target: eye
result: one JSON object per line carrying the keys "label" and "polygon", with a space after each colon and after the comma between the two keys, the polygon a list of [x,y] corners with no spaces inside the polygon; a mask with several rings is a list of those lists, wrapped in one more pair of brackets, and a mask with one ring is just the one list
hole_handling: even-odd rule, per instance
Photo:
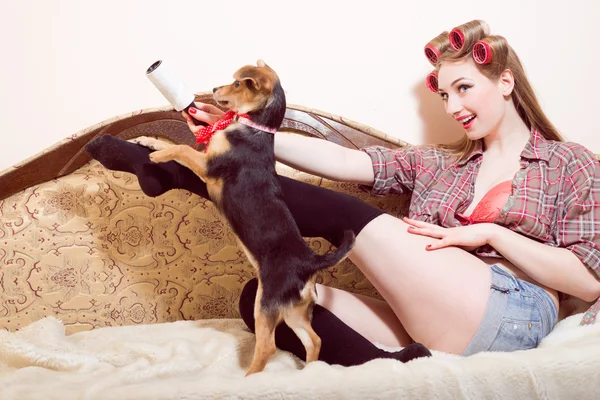
{"label": "eye", "polygon": [[240,82],[236,80],[234,83],[234,87],[236,87],[236,88],[240,86]]}
{"label": "eye", "polygon": [[460,85],[458,89],[459,89],[459,93],[464,93],[469,90],[472,86],[471,85],[467,85],[463,84],[464,85]]}
{"label": "eye", "polygon": [[448,95],[445,93],[440,93],[440,96],[443,101],[446,101],[448,99]]}

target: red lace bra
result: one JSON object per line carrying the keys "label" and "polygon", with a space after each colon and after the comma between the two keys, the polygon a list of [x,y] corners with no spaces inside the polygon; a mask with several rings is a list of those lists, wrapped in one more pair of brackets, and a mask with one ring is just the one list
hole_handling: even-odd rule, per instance
{"label": "red lace bra", "polygon": [[461,214],[456,215],[470,224],[488,222],[494,222],[503,208],[512,192],[512,180],[508,180],[499,183],[488,191],[478,203],[469,217]]}

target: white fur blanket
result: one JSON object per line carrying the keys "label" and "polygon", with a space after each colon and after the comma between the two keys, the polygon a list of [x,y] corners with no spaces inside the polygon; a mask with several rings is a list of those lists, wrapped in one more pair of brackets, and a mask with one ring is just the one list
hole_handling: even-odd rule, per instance
{"label": "white fur blanket", "polygon": [[162,324],[104,328],[66,336],[62,322],[52,317],[46,317],[14,333],[0,331],[0,399],[212,399],[216,398],[299,399],[376,399],[399,398],[431,399],[598,399],[600,395],[600,324],[578,326],[582,313],[562,321],[537,349],[512,353],[481,353],[467,358],[439,353],[430,358],[415,360],[406,364],[391,360],[374,360],[361,366],[347,368],[316,362],[306,366],[288,353],[280,351],[272,358],[264,372],[243,378],[253,354],[254,336],[246,330],[241,320],[219,320],[185,321]]}

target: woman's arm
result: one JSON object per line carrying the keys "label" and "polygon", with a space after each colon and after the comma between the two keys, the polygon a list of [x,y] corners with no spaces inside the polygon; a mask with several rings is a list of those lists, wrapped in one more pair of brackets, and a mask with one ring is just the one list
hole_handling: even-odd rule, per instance
{"label": "woman's arm", "polygon": [[550,246],[536,241],[494,223],[482,223],[456,227],[446,228],[426,222],[415,220],[406,217],[402,219],[409,225],[407,232],[439,239],[427,246],[427,250],[434,250],[452,246],[456,246],[471,251],[481,246],[490,245],[500,253],[505,258],[530,277],[543,285],[574,296],[589,302],[594,300],[600,296],[600,283],[594,273],[584,265],[572,251],[566,248]]}
{"label": "woman's arm", "polygon": [[533,240],[496,224],[490,224],[488,243],[508,260],[533,279],[544,285],[554,289],[574,296],[586,301],[591,302],[600,296],[600,283],[592,271],[585,266],[570,250],[563,248],[550,246]]}
{"label": "woman's arm", "polygon": [[556,150],[562,159],[570,159],[563,174],[560,188],[561,198],[558,202],[556,220],[552,225],[554,227],[553,236],[556,240],[556,247],[540,243],[500,226],[493,228],[489,237],[490,244],[506,258],[532,278],[544,285],[591,302],[600,296],[600,284],[598,277],[600,269],[600,166],[593,153],[581,145],[571,143]]}
{"label": "woman's arm", "polygon": [[371,159],[368,154],[359,150],[349,149],[331,142],[316,138],[312,138],[296,134],[278,132],[275,136],[275,156],[278,161],[297,169],[332,180],[354,182],[366,185],[372,185],[374,181],[374,173]]}
{"label": "woman's arm", "polygon": [[[332,180],[352,182],[373,186],[374,178],[373,164],[369,155],[359,150],[349,149],[325,140],[307,137],[297,134],[279,132],[275,134],[274,151],[277,160],[294,168]],[[182,113],[186,119],[191,130],[195,132],[201,129],[191,122],[191,118],[210,124],[214,123],[222,117],[223,111],[212,105],[199,102],[195,102],[196,107],[190,109],[191,117],[184,111]]]}

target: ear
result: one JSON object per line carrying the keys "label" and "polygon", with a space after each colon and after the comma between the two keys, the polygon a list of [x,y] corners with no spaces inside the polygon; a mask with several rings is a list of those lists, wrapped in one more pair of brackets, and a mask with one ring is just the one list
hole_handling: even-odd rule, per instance
{"label": "ear", "polygon": [[504,96],[510,96],[514,88],[514,75],[510,69],[505,69],[501,74],[498,81],[500,90]]}
{"label": "ear", "polygon": [[260,58],[257,62],[257,66],[263,68],[265,68],[271,71],[273,71],[274,70],[261,59]]}
{"label": "ear", "polygon": [[246,76],[245,77],[241,77],[239,80],[247,84],[249,83],[253,86],[255,90],[259,91],[261,86],[260,84],[254,77]]}
{"label": "ear", "polygon": [[260,71],[257,67],[247,66],[239,70],[234,76],[234,78],[240,81],[250,81],[254,87],[257,91],[262,89],[266,87],[270,89],[269,85],[270,81],[265,77],[264,73]]}

